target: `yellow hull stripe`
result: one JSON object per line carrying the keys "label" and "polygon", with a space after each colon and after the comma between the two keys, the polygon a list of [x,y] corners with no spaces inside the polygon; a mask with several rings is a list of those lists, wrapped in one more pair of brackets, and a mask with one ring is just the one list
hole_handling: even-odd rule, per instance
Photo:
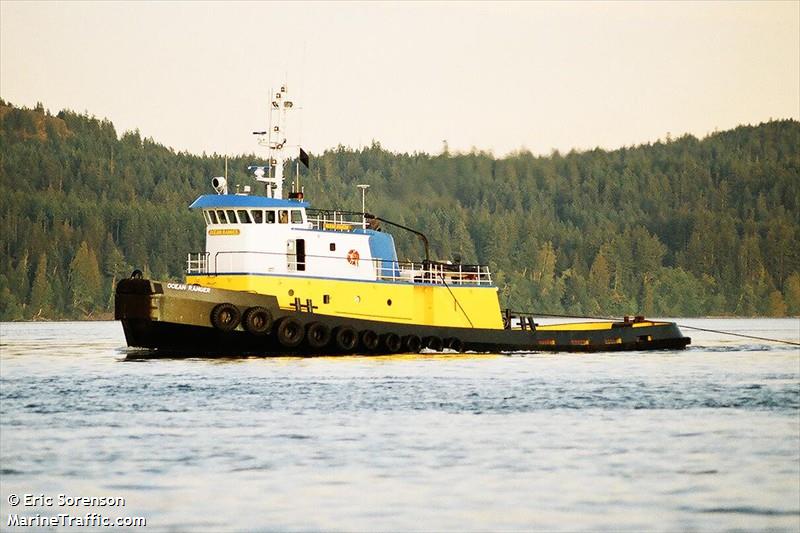
{"label": "yellow hull stripe", "polygon": [[206,287],[249,292],[276,296],[280,307],[286,309],[294,309],[295,297],[303,304],[310,299],[315,307],[314,313],[358,319],[447,327],[503,329],[502,317],[496,287],[450,286],[420,284],[390,283],[328,279],[293,276],[240,274],[236,275],[189,275],[186,279],[186,284],[195,284]]}

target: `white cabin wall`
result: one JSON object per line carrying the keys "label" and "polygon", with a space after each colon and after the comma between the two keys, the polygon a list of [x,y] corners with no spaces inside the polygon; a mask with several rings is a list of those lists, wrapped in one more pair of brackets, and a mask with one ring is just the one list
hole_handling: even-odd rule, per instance
{"label": "white cabin wall", "polygon": [[[294,230],[294,239],[305,239],[307,259],[305,275],[320,277],[332,277],[344,279],[352,279],[373,280],[377,278],[369,247],[369,236],[364,234],[313,230],[308,231],[300,230]],[[346,260],[349,250],[356,250],[360,255],[357,266],[351,264]],[[336,245],[336,251],[330,251],[330,245],[333,241]]]}
{"label": "white cabin wall", "polygon": [[[368,235],[355,233],[309,230],[297,225],[281,224],[252,224],[229,224],[208,226],[206,233],[206,251],[209,255],[208,264],[209,271],[213,273],[278,273],[283,274],[370,280],[376,279],[376,273],[370,252]],[[287,242],[299,239],[305,239],[306,267],[305,271],[289,271],[287,260]],[[360,256],[357,266],[346,261],[349,250],[357,250]],[[214,234],[215,230],[238,230],[238,234]],[[332,242],[336,244],[336,249],[332,252],[329,247]]]}

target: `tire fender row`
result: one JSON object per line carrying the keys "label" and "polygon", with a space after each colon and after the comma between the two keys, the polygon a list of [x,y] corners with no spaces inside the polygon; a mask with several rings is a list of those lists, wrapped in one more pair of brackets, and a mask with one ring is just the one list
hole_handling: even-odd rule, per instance
{"label": "tire fender row", "polygon": [[464,350],[464,342],[455,337],[443,338],[436,336],[419,337],[413,334],[402,336],[393,332],[380,334],[370,329],[357,330],[349,325],[331,327],[322,322],[314,321],[304,325],[297,317],[285,316],[276,320],[272,313],[266,307],[256,306],[248,308],[242,313],[238,307],[231,303],[221,303],[214,306],[210,314],[210,320],[213,327],[223,332],[231,332],[241,324],[244,330],[253,336],[264,336],[274,334],[278,342],[287,349],[296,349],[304,342],[311,348],[317,350],[333,349],[339,352],[354,352],[360,348],[367,352],[401,353],[417,353],[424,349],[440,352],[445,349],[461,352]]}

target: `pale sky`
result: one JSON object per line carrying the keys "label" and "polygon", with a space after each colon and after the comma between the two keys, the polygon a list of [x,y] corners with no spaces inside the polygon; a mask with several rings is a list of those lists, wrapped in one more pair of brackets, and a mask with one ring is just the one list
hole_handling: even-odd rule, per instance
{"label": "pale sky", "polygon": [[0,0],[0,97],[16,105],[31,107],[39,100],[54,113],[65,107],[112,120],[119,132],[138,128],[142,135],[181,151],[229,153],[261,153],[251,132],[265,128],[269,89],[286,81],[302,109],[293,126],[303,145],[315,153],[340,144],[357,148],[376,140],[391,151],[440,153],[445,138],[452,151],[491,150],[498,156],[523,148],[539,154],[572,149],[615,148],[690,133],[698,136],[744,124],[780,118],[800,119],[800,2],[599,3],[361,2],[284,3],[274,2],[23,2]]}

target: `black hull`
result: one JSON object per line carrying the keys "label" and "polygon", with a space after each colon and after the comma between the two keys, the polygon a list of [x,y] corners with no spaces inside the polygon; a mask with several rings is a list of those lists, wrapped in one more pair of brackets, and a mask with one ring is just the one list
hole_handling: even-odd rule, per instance
{"label": "black hull", "polygon": [[[427,347],[435,351],[449,348],[458,351],[488,352],[543,351],[593,352],[684,349],[691,340],[683,336],[675,324],[666,322],[639,324],[624,322],[609,324],[609,328],[598,330],[564,329],[489,329],[440,327],[382,322],[318,314],[304,310],[287,310],[278,308],[276,297],[236,291],[210,289],[139,279],[127,279],[117,285],[115,304],[115,318],[121,320],[128,345],[150,350],[157,355],[214,355],[227,356],[250,355],[288,355],[381,354],[419,351]],[[237,309],[240,315],[255,307],[267,310],[275,322],[268,332],[252,333],[241,323],[229,332],[212,325],[211,312],[222,303],[229,303]],[[289,342],[278,332],[280,323],[293,321],[302,340]],[[359,339],[355,346],[343,348],[336,340],[335,332],[350,329]],[[306,335],[312,325],[324,334],[314,342]],[[364,331],[376,338],[372,345],[365,345]],[[325,340],[326,330],[331,337]]]}

